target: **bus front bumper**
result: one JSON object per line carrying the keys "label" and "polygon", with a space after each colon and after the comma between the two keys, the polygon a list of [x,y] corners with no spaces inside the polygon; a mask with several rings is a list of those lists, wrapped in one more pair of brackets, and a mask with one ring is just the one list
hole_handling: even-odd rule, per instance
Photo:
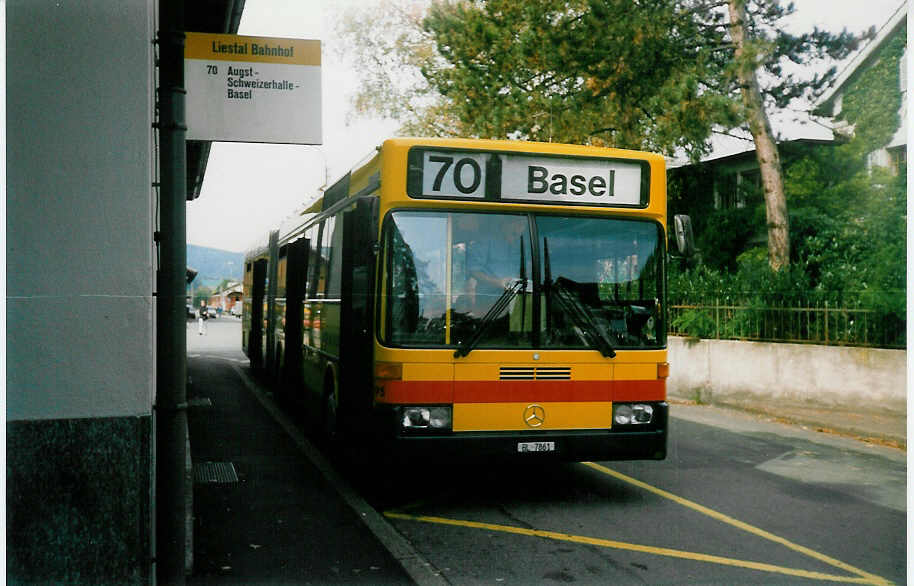
{"label": "bus front bumper", "polygon": [[398,434],[392,440],[391,451],[404,458],[441,457],[458,459],[505,458],[523,459],[544,457],[568,461],[647,460],[663,460],[666,456],[668,409],[667,403],[661,403],[662,408],[648,429],[639,429],[636,425],[609,429],[583,430],[562,430],[530,432],[454,432],[446,434]]}

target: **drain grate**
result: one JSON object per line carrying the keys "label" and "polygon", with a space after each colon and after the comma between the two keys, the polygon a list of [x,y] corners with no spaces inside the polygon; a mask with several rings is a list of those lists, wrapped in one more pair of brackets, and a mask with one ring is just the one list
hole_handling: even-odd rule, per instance
{"label": "drain grate", "polygon": [[211,399],[208,397],[198,397],[194,398],[190,398],[186,401],[189,408],[208,408],[213,406]]}
{"label": "drain grate", "polygon": [[193,470],[195,483],[202,484],[224,484],[237,483],[239,479],[232,462],[202,462],[194,465]]}

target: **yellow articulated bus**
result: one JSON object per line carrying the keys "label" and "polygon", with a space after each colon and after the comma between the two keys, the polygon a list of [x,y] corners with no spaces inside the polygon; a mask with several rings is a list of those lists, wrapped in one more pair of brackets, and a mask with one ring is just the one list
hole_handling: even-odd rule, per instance
{"label": "yellow articulated bus", "polygon": [[299,402],[328,435],[359,437],[403,455],[418,453],[526,457],[534,453],[568,460],[663,459],[666,453],[668,409],[665,384],[669,371],[666,346],[665,263],[667,253],[665,165],[662,156],[640,152],[559,144],[457,139],[393,139],[385,141],[371,159],[332,185],[298,222],[271,233],[267,244],[249,253],[245,261],[243,346],[253,366],[274,378],[282,393]]}

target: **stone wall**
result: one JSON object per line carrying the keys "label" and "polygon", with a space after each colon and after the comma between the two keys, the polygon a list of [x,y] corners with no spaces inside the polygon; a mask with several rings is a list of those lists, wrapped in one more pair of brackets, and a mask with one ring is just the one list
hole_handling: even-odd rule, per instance
{"label": "stone wall", "polygon": [[841,347],[795,344],[747,342],[724,340],[698,340],[676,337],[669,337],[669,358],[671,373],[667,386],[670,396],[722,403],[751,400],[796,402],[829,406],[865,406],[906,410],[906,351],[855,347]]}

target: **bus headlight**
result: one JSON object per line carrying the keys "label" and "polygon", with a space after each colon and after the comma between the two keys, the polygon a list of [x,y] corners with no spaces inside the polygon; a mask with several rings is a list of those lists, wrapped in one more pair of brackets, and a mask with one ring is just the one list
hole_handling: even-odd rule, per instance
{"label": "bus headlight", "polygon": [[613,405],[613,423],[619,425],[635,425],[652,423],[653,418],[653,407],[648,404],[631,404],[623,403]]}
{"label": "bus headlight", "polygon": [[403,430],[450,430],[452,423],[452,411],[450,406],[408,406],[401,409],[400,425]]}

